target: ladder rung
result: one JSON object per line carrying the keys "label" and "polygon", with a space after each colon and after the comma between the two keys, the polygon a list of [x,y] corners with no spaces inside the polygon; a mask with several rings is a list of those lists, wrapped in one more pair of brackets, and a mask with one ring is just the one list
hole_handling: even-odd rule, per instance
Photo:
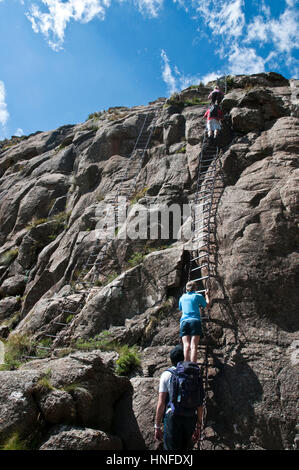
{"label": "ladder rung", "polygon": [[203,290],[197,290],[194,292],[199,293],[206,292],[206,289],[201,289]]}
{"label": "ladder rung", "polygon": [[22,356],[23,358],[32,359],[42,359],[40,357],[34,356],[29,356],[26,355]]}
{"label": "ladder rung", "polygon": [[[209,245],[209,243],[204,243],[206,244],[201,245],[196,249],[199,250],[200,250],[204,247]],[[196,241],[197,240],[192,240],[192,242]],[[204,241],[203,239],[202,241]]]}
{"label": "ladder rung", "polygon": [[204,267],[207,267],[208,265],[208,263],[207,263],[205,264],[204,264],[195,268],[191,269],[191,272],[194,271],[198,270]]}
{"label": "ladder rung", "polygon": [[45,349],[50,350],[53,348],[41,346],[35,346],[39,349]]}
{"label": "ladder rung", "polygon": [[194,230],[194,233],[198,231],[204,229],[202,228],[208,227],[209,223],[205,224],[198,228]]}
{"label": "ladder rung", "polygon": [[196,195],[203,193],[208,193],[209,195],[213,193],[212,192],[211,189],[202,189],[196,193],[198,194]]}
{"label": "ladder rung", "polygon": [[203,254],[190,260],[190,261],[194,261],[203,257],[208,256],[208,253],[204,253],[206,254]]}
{"label": "ladder rung", "polygon": [[201,316],[201,320],[204,321],[210,321],[210,317],[208,316]]}
{"label": "ladder rung", "polygon": [[67,324],[66,323],[58,322],[53,322],[53,323],[58,325],[67,326]]}
{"label": "ladder rung", "polygon": [[[197,240],[207,241],[203,239],[202,238],[201,236],[193,239],[192,238],[192,242],[199,241]],[[202,236],[206,236],[209,234],[202,234]],[[204,244],[206,245],[201,245],[204,246],[205,246],[209,243]]]}
{"label": "ladder rung", "polygon": [[209,169],[209,171],[201,173],[199,177],[198,178],[198,182],[209,181],[215,181],[216,177],[215,178],[215,173],[212,173]]}
{"label": "ladder rung", "polygon": [[72,314],[76,314],[76,310],[75,312],[68,310],[63,310],[63,312]]}
{"label": "ladder rung", "polygon": [[[209,256],[208,253],[204,253],[206,254],[198,256],[195,258],[193,258],[189,261],[196,261],[196,260],[204,257],[205,256]],[[205,246],[204,244],[203,246]]]}
{"label": "ladder rung", "polygon": [[209,202],[205,202],[201,203],[197,203],[196,202],[195,207],[197,206],[210,205],[212,204]]}
{"label": "ladder rung", "polygon": [[[211,163],[212,161],[211,159],[211,162],[209,163],[204,162],[199,165],[199,168],[205,168],[205,167],[207,168],[211,166],[213,164]],[[214,167],[215,166],[211,167],[214,168]]]}
{"label": "ladder rung", "polygon": [[206,279],[207,279],[211,276],[205,276],[200,278],[194,279],[193,280],[194,282]]}

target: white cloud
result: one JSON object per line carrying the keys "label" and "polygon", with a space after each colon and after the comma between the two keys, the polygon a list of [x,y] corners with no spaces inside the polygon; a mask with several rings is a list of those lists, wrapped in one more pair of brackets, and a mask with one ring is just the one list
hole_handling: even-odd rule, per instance
{"label": "white cloud", "polygon": [[173,66],[173,70],[170,66],[169,58],[163,49],[161,52],[161,57],[163,62],[162,73],[162,77],[167,86],[169,94],[172,94],[188,87],[191,85],[195,85],[201,83],[201,82],[205,84],[220,77],[224,75],[221,71],[213,72],[207,74],[203,76],[198,74],[199,75],[186,75],[180,72],[177,66]]}
{"label": "white cloud", "polygon": [[4,83],[3,81],[0,81],[0,124],[4,127],[6,124],[9,118],[9,113],[7,110],[7,105],[5,99],[6,99],[6,95]]}
{"label": "white cloud", "polygon": [[297,0],[285,0],[288,5],[288,6],[292,7],[296,5],[295,4],[297,3]]}
{"label": "white cloud", "polygon": [[40,32],[46,37],[51,47],[55,50],[61,49],[64,41],[64,36],[67,25],[71,20],[87,23],[96,17],[104,20],[106,10],[110,5],[110,0],[70,0],[65,2],[61,0],[41,0],[44,6],[48,8],[48,12],[44,13],[40,9],[36,4],[32,4],[26,15],[31,22],[33,30],[37,33]]}
{"label": "white cloud", "polygon": [[[62,49],[67,26],[70,21],[78,21],[82,23],[87,23],[97,17],[101,20],[105,19],[106,12],[111,4],[111,0],[38,0],[40,5],[32,2],[26,15],[32,25],[34,32],[43,34],[46,38],[51,48],[57,51]],[[150,17],[157,17],[160,10],[165,0],[133,0],[134,3],[140,12]],[[132,0],[117,0],[121,3],[127,2]],[[42,10],[39,6],[43,6]]]}
{"label": "white cloud", "polygon": [[244,0],[219,0],[216,2],[213,0],[193,0],[193,5],[195,6],[196,10],[203,18],[207,26],[211,29],[213,34],[220,35],[224,35],[229,39],[233,37],[238,37],[242,35],[245,24],[245,16],[243,10],[244,4]]}
{"label": "white cloud", "polygon": [[273,42],[278,52],[285,53],[290,53],[294,48],[298,47],[299,39],[299,30],[298,26],[299,20],[299,14],[296,9],[288,8],[277,19],[271,18],[268,15],[264,18],[260,15],[254,18],[252,22],[248,24],[247,31],[247,35],[244,42],[250,43],[257,40],[265,43]]}
{"label": "white cloud", "polygon": [[171,94],[177,91],[177,87],[176,80],[175,76],[172,71],[169,62],[169,60],[165,51],[163,49],[161,52],[161,57],[163,62],[162,71],[162,76],[163,80],[166,84],[169,92]]}
{"label": "white cloud", "polygon": [[[134,0],[137,5],[140,12],[148,15],[152,17],[157,17],[160,10],[164,2],[164,0]],[[128,1],[126,0],[120,0],[123,1]]]}
{"label": "white cloud", "polygon": [[257,55],[256,51],[252,48],[241,47],[234,45],[231,49],[228,58],[229,65],[228,69],[228,73],[233,75],[244,74],[251,74],[264,72],[265,68],[265,62],[263,58]]}
{"label": "white cloud", "polygon": [[19,128],[15,131],[14,135],[16,136],[20,136],[19,137],[23,135],[24,135],[24,133],[23,129]]}

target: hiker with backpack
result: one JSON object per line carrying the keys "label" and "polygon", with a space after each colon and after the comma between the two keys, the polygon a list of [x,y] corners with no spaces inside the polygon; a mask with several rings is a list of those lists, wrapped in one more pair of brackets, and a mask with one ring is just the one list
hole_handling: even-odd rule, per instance
{"label": "hiker with backpack", "polygon": [[204,116],[207,120],[207,124],[208,138],[212,137],[213,132],[214,134],[214,138],[216,138],[218,134],[218,133],[221,129],[221,121],[223,117],[223,115],[222,111],[219,106],[220,105],[214,104],[211,105],[211,106],[206,112]]}
{"label": "hiker with backpack", "polygon": [[[184,361],[184,355],[181,343],[171,350],[170,357],[172,367],[163,372],[160,378],[159,391],[159,396],[156,410],[155,423],[154,427],[155,431],[155,439],[159,441],[163,441],[163,450],[191,450],[200,437],[203,413],[203,401],[205,396],[202,379],[198,365],[194,363]],[[162,421],[164,417],[164,430],[162,431]]]}
{"label": "hiker with backpack", "polygon": [[224,96],[223,92],[221,91],[217,85],[216,85],[211,93],[209,94],[208,99],[211,99],[211,103],[213,104],[217,104],[219,105],[222,100]]}
{"label": "hiker with backpack", "polygon": [[197,285],[195,281],[189,281],[186,285],[186,293],[181,296],[179,300],[179,310],[182,311],[182,315],[180,319],[180,336],[182,339],[184,350],[184,357],[185,361],[191,361],[195,363],[197,362],[197,349],[200,338],[202,335],[201,318],[200,307],[204,308],[209,306],[210,303],[208,291],[207,289],[204,296],[196,292]]}

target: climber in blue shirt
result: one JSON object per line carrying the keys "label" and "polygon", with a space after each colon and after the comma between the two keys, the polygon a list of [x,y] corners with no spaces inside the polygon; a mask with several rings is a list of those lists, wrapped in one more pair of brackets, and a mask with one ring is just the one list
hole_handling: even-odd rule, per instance
{"label": "climber in blue shirt", "polygon": [[197,362],[197,349],[200,338],[202,334],[200,307],[208,307],[210,303],[209,299],[208,290],[205,291],[205,296],[195,292],[196,288],[196,282],[190,280],[186,285],[186,293],[182,295],[179,301],[179,310],[183,312],[180,321],[180,336],[182,339],[184,351],[184,357],[185,361]]}

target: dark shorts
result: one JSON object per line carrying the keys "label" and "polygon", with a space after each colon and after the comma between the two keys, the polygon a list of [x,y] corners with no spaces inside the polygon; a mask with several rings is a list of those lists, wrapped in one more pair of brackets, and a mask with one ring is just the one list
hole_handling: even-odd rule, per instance
{"label": "dark shorts", "polygon": [[164,450],[174,450],[178,451],[183,450],[192,450],[193,446],[192,439],[193,432],[194,432],[197,420],[197,414],[190,417],[177,416],[172,413],[174,412],[170,412],[165,415],[164,422]]}
{"label": "dark shorts", "polygon": [[187,320],[184,320],[180,325],[180,332],[179,336],[181,337],[186,336],[194,336],[199,335],[197,336],[202,336],[202,330],[201,321],[197,319],[191,319]]}

